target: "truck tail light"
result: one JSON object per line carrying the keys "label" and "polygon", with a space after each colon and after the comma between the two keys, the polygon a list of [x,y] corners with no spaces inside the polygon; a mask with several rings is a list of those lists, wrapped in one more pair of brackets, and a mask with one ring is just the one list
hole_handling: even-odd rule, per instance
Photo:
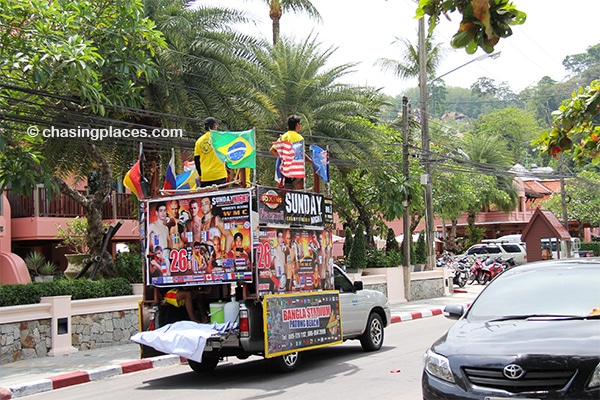
{"label": "truck tail light", "polygon": [[249,327],[248,310],[244,308],[241,308],[239,312],[239,321],[240,337],[249,337]]}

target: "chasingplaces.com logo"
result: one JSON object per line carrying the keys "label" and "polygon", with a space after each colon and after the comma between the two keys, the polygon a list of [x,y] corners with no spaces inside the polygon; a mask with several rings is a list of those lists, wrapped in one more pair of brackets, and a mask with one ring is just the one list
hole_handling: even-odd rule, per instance
{"label": "chasingplaces.com logo", "polygon": [[31,137],[36,137],[40,136],[44,138],[86,138],[95,141],[99,141],[104,139],[135,138],[179,138],[183,137],[183,129],[163,128],[154,128],[150,129],[142,128],[115,128],[111,126],[104,128],[89,128],[79,126],[75,128],[58,128],[53,126],[41,129],[38,126],[32,125],[27,128],[27,134]]}

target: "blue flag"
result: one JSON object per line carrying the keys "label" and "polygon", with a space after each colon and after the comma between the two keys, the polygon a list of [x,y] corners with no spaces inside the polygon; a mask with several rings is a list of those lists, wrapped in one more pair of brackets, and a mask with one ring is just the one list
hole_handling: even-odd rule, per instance
{"label": "blue flag", "polygon": [[329,182],[329,156],[327,151],[323,149],[316,145],[310,145],[310,149],[312,153],[312,160],[314,169],[323,181]]}

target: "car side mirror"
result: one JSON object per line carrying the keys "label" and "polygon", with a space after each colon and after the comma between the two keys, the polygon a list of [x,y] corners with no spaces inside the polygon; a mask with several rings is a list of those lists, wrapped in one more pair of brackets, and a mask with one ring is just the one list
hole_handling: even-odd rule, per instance
{"label": "car side mirror", "polygon": [[443,315],[448,318],[451,319],[459,319],[466,312],[466,308],[462,305],[448,305],[444,308],[443,313]]}
{"label": "car side mirror", "polygon": [[357,291],[363,290],[363,282],[361,281],[355,281],[353,282],[354,290]]}

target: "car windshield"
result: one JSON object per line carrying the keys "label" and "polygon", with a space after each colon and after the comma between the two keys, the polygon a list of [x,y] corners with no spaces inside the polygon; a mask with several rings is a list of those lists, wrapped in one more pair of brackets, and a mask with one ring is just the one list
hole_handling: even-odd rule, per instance
{"label": "car windshield", "polygon": [[483,320],[522,319],[527,316],[590,316],[600,305],[600,269],[591,266],[587,268],[574,268],[566,266],[561,268],[549,267],[535,270],[526,270],[513,269],[511,273],[504,274],[492,282],[480,295],[470,308],[467,317],[471,321]]}

